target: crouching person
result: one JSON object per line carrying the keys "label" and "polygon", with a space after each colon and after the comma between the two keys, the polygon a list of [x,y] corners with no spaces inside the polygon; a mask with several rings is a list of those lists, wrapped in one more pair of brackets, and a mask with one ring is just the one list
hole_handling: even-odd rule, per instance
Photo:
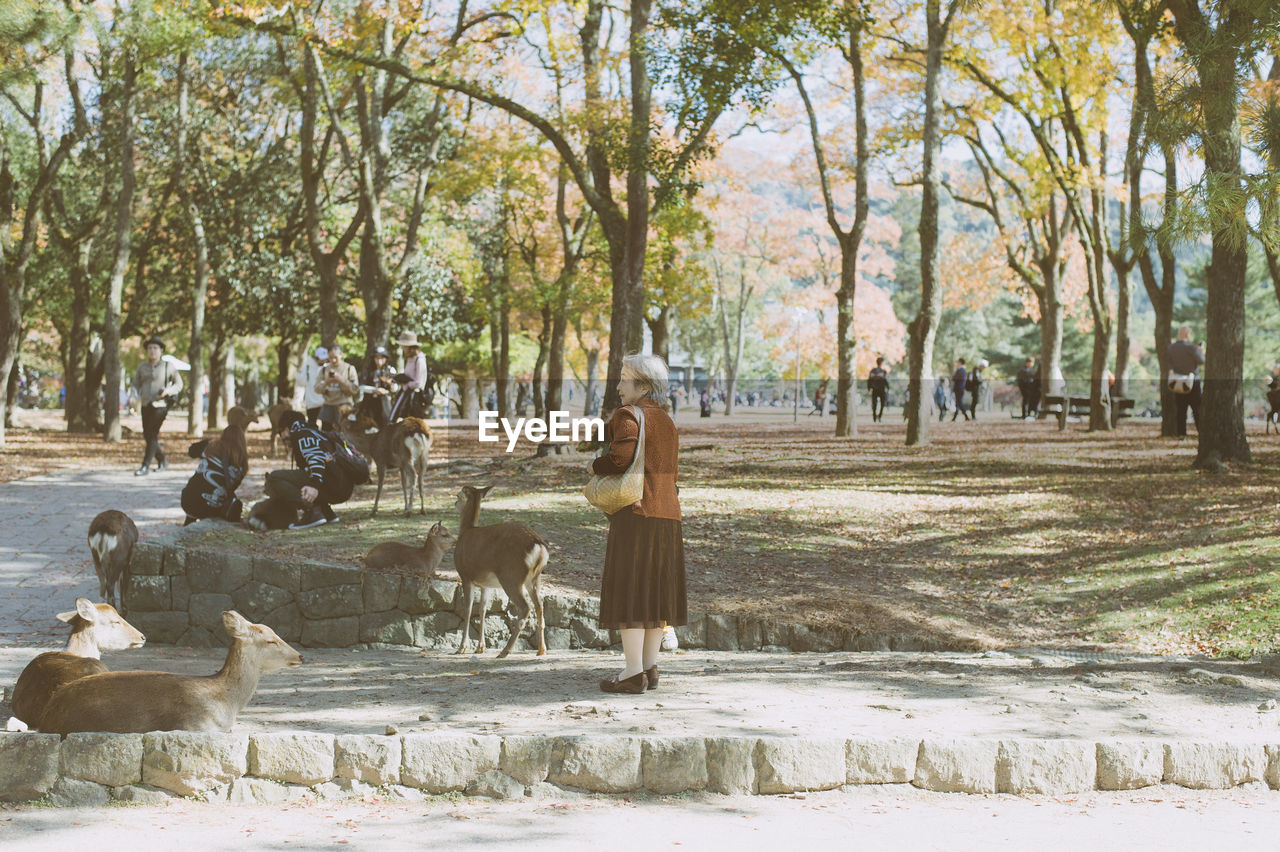
{"label": "crouching person", "polygon": [[[292,447],[294,459],[298,469],[273,471],[267,474],[265,488],[268,499],[275,510],[283,510],[294,518],[299,510],[305,511],[303,517],[288,524],[289,529],[302,529],[339,521],[331,506],[349,500],[355,484],[334,460],[329,439],[306,423],[304,416],[297,412],[289,412],[281,424],[287,440]],[[255,506],[255,516],[260,514]]]}
{"label": "crouching person", "polygon": [[248,471],[247,447],[245,431],[249,418],[242,408],[235,407],[228,414],[229,424],[217,439],[200,441],[190,445],[189,455],[200,460],[197,469],[183,490],[181,496],[181,505],[187,517],[184,525],[203,519],[212,518],[236,522],[241,520],[243,505],[235,493]]}

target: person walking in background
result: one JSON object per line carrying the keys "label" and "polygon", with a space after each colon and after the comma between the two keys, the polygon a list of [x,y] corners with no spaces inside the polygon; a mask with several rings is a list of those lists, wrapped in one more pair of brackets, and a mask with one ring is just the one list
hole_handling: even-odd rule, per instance
{"label": "person walking in background", "polygon": [[952,419],[953,423],[958,415],[963,415],[965,420],[969,420],[969,416],[965,409],[964,398],[967,384],[968,374],[965,368],[965,359],[959,357],[956,362],[956,367],[951,378],[952,391],[955,402]]}
{"label": "person walking in background", "polygon": [[145,448],[143,462],[135,472],[136,476],[148,475],[153,459],[157,464],[157,471],[164,471],[168,465],[163,446],[159,440],[159,434],[170,404],[182,389],[183,385],[179,371],[163,358],[164,345],[160,338],[154,336],[145,341],[144,347],[147,359],[138,366],[132,386],[140,401]]}
{"label": "person walking in background", "polygon": [[948,391],[947,380],[945,376],[938,376],[936,382],[933,394],[933,400],[938,413],[939,423],[943,420],[946,412],[949,406],[948,401]]}
{"label": "person walking in background", "polygon": [[711,417],[712,413],[710,396],[708,390],[704,387],[700,393],[700,417],[705,418]]}
{"label": "person walking in background", "polygon": [[1167,350],[1169,373],[1166,383],[1175,398],[1175,435],[1180,438],[1187,437],[1187,412],[1190,408],[1198,430],[1201,396],[1201,382],[1197,372],[1204,363],[1204,354],[1200,347],[1191,342],[1192,330],[1187,325],[1178,329],[1176,340],[1170,344]]}
{"label": "person walking in background", "polygon": [[867,386],[871,396],[871,406],[873,418],[873,422],[881,422],[885,405],[887,401],[887,393],[888,385],[887,372],[883,367],[884,358],[879,355],[876,359],[876,366],[870,370],[867,381]]}
{"label": "person walking in background", "polygon": [[295,374],[295,407],[305,411],[308,425],[316,427],[320,410],[323,403],[323,395],[316,387],[325,363],[329,356],[327,347],[321,346],[316,348],[311,359],[305,359]]}
{"label": "person walking in background", "polygon": [[969,412],[969,419],[976,420],[976,412],[983,389],[984,383],[984,370],[989,365],[985,359],[980,361],[966,379],[966,388],[970,391]]}
{"label": "person walking in background", "polygon": [[359,391],[358,377],[355,367],[343,360],[341,347],[335,342],[328,347],[328,360],[322,369],[314,388],[324,396],[319,415],[322,430],[336,431],[338,427],[339,409],[343,406],[352,406]]}
{"label": "person walking in background", "polygon": [[602,629],[619,629],[625,658],[624,670],[600,683],[603,692],[638,694],[658,686],[657,660],[665,627],[687,624],[686,580],[683,547],[682,520],[677,488],[679,447],[676,426],[661,404],[667,399],[668,371],[663,359],[652,355],[626,356],[617,390],[621,404],[613,414],[608,427],[609,450],[591,463],[592,474],[615,475],[627,471],[638,450],[640,423],[631,407],[638,407],[643,415],[644,440],[642,500],[609,516],[609,527],[601,589],[599,624]]}
{"label": "person walking in background", "polygon": [[1034,411],[1035,407],[1033,396],[1033,391],[1036,373],[1033,367],[1033,359],[1028,357],[1016,375],[1016,383],[1021,396],[1021,419],[1027,419],[1028,415]]}
{"label": "person walking in background", "polygon": [[229,424],[217,439],[200,441],[192,444],[187,454],[200,460],[196,470],[181,493],[181,505],[186,515],[185,526],[201,519],[213,518],[234,522],[241,521],[243,505],[235,493],[248,471],[249,465],[245,431],[250,418],[246,410],[236,405],[228,413]]}

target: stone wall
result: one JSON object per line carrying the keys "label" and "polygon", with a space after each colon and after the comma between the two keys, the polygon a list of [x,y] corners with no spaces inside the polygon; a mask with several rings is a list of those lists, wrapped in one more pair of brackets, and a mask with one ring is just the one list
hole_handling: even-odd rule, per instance
{"label": "stone wall", "polygon": [[[454,650],[459,640],[462,607],[460,582],[448,579],[422,579],[362,571],[361,567],[310,561],[288,561],[272,556],[223,553],[186,544],[180,532],[139,542],[133,550],[130,588],[126,598],[129,621],[145,633],[149,641],[195,647],[225,646],[228,642],[221,625],[221,612],[233,608],[252,621],[269,624],[284,640],[310,647],[349,647],[357,645],[394,645]],[[722,614],[692,614],[688,625],[676,629],[682,647],[729,651],[898,651],[953,650],[948,645],[899,637],[768,622]],[[598,629],[598,598],[544,592],[545,639],[548,649],[607,648],[618,644],[617,634]],[[489,646],[504,644],[507,635],[506,596],[495,591],[484,625]],[[528,625],[519,648],[528,648],[532,630]]]}
{"label": "stone wall", "polygon": [[90,805],[116,801],[155,802],[177,795],[236,802],[274,802],[294,799],[360,797],[376,792],[391,800],[457,792],[499,798],[563,795],[563,791],[672,794],[703,790],[722,794],[777,794],[861,784],[904,784],[939,792],[1064,795],[1089,790],[1130,790],[1163,783],[1198,789],[1252,786],[1280,789],[1280,746],[1237,742],[1200,742],[1033,740],[934,740],[819,737],[494,736],[444,732],[381,736],[288,732],[250,734],[159,732],[144,734],[72,734],[0,733],[0,801],[44,800],[57,805]]}

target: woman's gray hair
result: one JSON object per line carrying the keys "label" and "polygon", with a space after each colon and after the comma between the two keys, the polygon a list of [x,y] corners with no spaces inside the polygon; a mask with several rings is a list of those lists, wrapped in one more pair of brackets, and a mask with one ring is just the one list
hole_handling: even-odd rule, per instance
{"label": "woman's gray hair", "polygon": [[667,366],[663,359],[655,355],[635,354],[624,357],[623,362],[623,369],[631,371],[642,382],[649,387],[646,394],[661,405],[666,405],[668,401],[668,389],[669,375]]}

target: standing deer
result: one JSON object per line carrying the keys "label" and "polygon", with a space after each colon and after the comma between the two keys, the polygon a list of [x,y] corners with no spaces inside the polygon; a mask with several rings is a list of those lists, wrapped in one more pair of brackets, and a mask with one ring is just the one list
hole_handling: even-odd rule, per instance
{"label": "standing deer", "polygon": [[372,571],[387,571],[398,570],[425,578],[433,578],[445,553],[454,543],[454,536],[438,521],[430,529],[422,547],[395,542],[380,543],[372,548],[364,559],[366,569]]}
{"label": "standing deer", "polygon": [[145,636],[121,617],[109,604],[95,604],[85,597],[76,598],[76,610],[57,614],[57,618],[71,625],[72,631],[63,650],[43,653],[34,658],[22,671],[13,689],[11,704],[14,718],[9,721],[8,730],[23,730],[39,727],[49,698],[59,686],[79,678],[108,671],[100,659],[100,650],[118,650],[140,648],[145,644]]}
{"label": "standing deer", "polygon": [[270,456],[275,457],[278,453],[278,448],[284,446],[281,439],[288,427],[282,427],[281,422],[284,415],[292,410],[291,404],[284,402],[277,402],[269,407],[266,412],[270,426]]}
{"label": "standing deer", "polygon": [[412,512],[414,483],[417,485],[421,514],[426,515],[424,488],[427,460],[432,444],[431,429],[425,421],[415,417],[408,417],[379,429],[371,418],[358,416],[353,413],[342,419],[342,429],[360,451],[376,463],[378,476],[377,490],[372,515],[376,515],[387,471],[392,468],[399,468],[406,515]]}
{"label": "standing deer", "polygon": [[485,652],[484,620],[492,589],[502,587],[517,612],[511,623],[509,641],[497,657],[504,658],[512,651],[529,616],[530,607],[524,591],[531,593],[538,624],[538,656],[546,655],[544,615],[539,593],[541,574],[549,559],[549,549],[546,541],[525,524],[512,522],[477,527],[482,499],[493,486],[481,488],[462,486],[455,504],[460,513],[460,529],[454,551],[454,561],[461,583],[465,606],[461,641],[456,653],[466,653],[469,641],[474,585],[481,588],[480,624],[477,653]]}
{"label": "standing deer", "polygon": [[302,664],[302,657],[265,625],[251,623],[234,611],[222,612],[223,625],[233,640],[222,669],[215,675],[200,677],[153,671],[108,672],[85,677],[60,686],[52,695],[40,724],[40,732],[64,734],[89,731],[127,733],[174,730],[230,731],[238,715],[254,694],[259,678],[264,672]]}
{"label": "standing deer", "polygon": [[[107,510],[97,515],[89,526],[88,541],[100,587],[100,595],[113,607],[118,607],[121,612],[127,614],[124,600],[130,581],[130,566],[132,550],[138,539],[137,527],[128,515],[116,510]],[[120,589],[118,599],[116,589]]]}

